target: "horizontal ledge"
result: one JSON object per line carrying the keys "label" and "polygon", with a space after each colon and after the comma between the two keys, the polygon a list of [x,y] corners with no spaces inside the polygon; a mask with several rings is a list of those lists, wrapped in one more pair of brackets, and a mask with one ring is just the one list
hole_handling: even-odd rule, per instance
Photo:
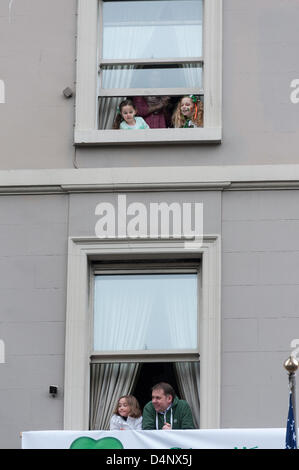
{"label": "horizontal ledge", "polygon": [[62,185],[61,188],[66,192],[74,193],[99,192],[140,192],[183,191],[189,191],[202,189],[207,190],[222,190],[229,187],[231,183],[229,182],[201,182],[196,183],[149,183],[117,184],[79,185]]}
{"label": "horizontal ledge", "polygon": [[177,183],[141,184],[97,184],[84,184],[66,185],[47,187],[38,186],[38,187],[27,185],[29,186],[22,186],[0,187],[0,194],[4,195],[33,194],[31,195],[56,194],[105,193],[120,193],[149,192],[194,191],[203,190],[208,191],[223,190],[229,187],[230,183],[228,182],[216,182],[214,183],[193,183],[189,184],[183,183]]}
{"label": "horizontal ledge", "polygon": [[100,88],[98,98],[111,97],[119,97],[146,96],[173,96],[196,95],[204,95],[204,89],[202,88],[198,89],[194,92],[194,88],[142,88]]}
{"label": "horizontal ledge", "polygon": [[103,66],[116,65],[153,65],[151,64],[158,65],[163,65],[174,64],[178,65],[180,64],[199,63],[203,64],[204,60],[202,56],[200,57],[186,57],[180,58],[176,57],[172,58],[164,58],[158,59],[160,58],[150,59],[101,59],[99,65],[99,69]]}
{"label": "horizontal ledge", "polygon": [[185,351],[172,353],[168,353],[159,351],[148,351],[146,352],[125,352],[123,353],[120,351],[116,353],[98,353],[92,354],[92,357],[90,359],[90,363],[107,363],[111,362],[115,363],[116,361],[121,363],[148,362],[162,362],[160,361],[169,362],[198,362],[200,356],[198,352],[190,351]]}
{"label": "horizontal ledge", "polygon": [[33,185],[27,184],[29,185],[12,186],[1,186],[0,184],[0,194],[5,195],[29,194],[37,194],[35,195],[42,194],[50,194],[65,193],[65,191],[62,187],[61,185],[46,186],[40,185]]}
{"label": "horizontal ledge", "polygon": [[158,129],[126,130],[94,130],[90,129],[82,130],[79,129],[75,130],[75,144],[80,145],[98,145],[141,144],[161,144],[192,143],[217,143],[221,142],[221,128],[214,128],[171,129]]}
{"label": "horizontal ledge", "polygon": [[[176,249],[179,245],[183,245],[187,241],[196,241],[196,237],[193,236],[191,237],[182,236],[178,237],[138,237],[134,238],[130,237],[120,237],[100,238],[93,236],[84,236],[80,237],[72,236],[68,239],[75,244],[80,245],[83,249],[88,248],[92,246],[96,247],[97,252],[99,249],[98,243],[100,239],[103,246],[106,244],[119,245],[125,249],[127,248],[126,244],[131,246],[135,245],[135,246],[139,245],[145,246],[149,245],[159,243],[163,246],[167,246],[169,244],[171,248],[175,246]],[[207,243],[213,243],[219,238],[219,234],[205,234],[204,233],[202,247]]]}
{"label": "horizontal ledge", "polygon": [[281,189],[279,190],[286,189],[299,189],[299,181],[289,181],[262,181],[258,182],[254,181],[240,182],[231,182],[229,189],[238,191],[243,190],[262,190]]}
{"label": "horizontal ledge", "polygon": [[48,186],[37,186],[29,184],[25,186],[0,186],[0,195],[9,195],[28,194],[37,195],[94,193],[127,193],[164,192],[181,191],[179,192],[192,191],[240,191],[269,190],[299,190],[299,181],[277,181],[272,182],[262,181],[258,183],[250,182],[210,181],[212,182],[195,182],[151,183],[124,183],[102,184],[67,184]]}
{"label": "horizontal ledge", "polygon": [[[213,235],[203,235],[202,241],[199,246],[194,236],[193,239],[186,237],[174,238],[148,238],[127,238],[115,237],[107,238],[85,237],[69,237],[69,246],[70,250],[76,252],[76,255],[81,254],[83,259],[88,259],[96,262],[100,260],[103,261],[119,260],[119,256],[126,255],[126,258],[131,261],[139,259],[144,259],[148,258],[152,260],[154,255],[160,262],[164,255],[171,258],[188,260],[193,259],[200,259],[212,249],[218,245],[220,238],[219,234]],[[97,354],[96,350],[93,354]]]}
{"label": "horizontal ledge", "polygon": [[17,194],[66,194],[80,192],[136,192],[167,191],[226,190],[277,189],[299,189],[299,164],[271,165],[213,165],[207,166],[203,165],[193,166],[132,167],[57,169],[36,169],[4,170],[0,171],[0,193],[4,195]]}

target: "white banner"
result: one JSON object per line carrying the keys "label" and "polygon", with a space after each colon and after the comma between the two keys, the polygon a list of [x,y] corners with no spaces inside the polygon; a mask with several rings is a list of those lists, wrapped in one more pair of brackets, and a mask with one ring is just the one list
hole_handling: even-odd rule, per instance
{"label": "white banner", "polygon": [[286,430],[277,428],[275,429],[265,428],[263,429],[242,429],[190,430],[150,431],[35,431],[22,433],[22,449],[28,449],[145,449],[284,449]]}

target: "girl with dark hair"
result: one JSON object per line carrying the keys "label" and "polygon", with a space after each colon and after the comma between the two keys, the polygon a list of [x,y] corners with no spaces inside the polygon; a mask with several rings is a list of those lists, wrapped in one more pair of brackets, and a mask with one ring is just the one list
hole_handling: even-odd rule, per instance
{"label": "girl with dark hair", "polygon": [[132,100],[126,99],[121,102],[118,109],[118,112],[113,125],[113,129],[123,129],[127,130],[142,129],[148,129],[149,127],[142,117],[137,116],[137,109]]}

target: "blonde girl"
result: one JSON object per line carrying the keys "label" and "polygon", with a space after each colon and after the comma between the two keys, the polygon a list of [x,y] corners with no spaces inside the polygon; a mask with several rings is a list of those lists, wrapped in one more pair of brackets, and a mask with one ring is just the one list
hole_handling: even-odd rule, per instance
{"label": "blonde girl", "polygon": [[142,415],[140,407],[138,402],[136,398],[132,395],[125,395],[120,397],[112,415],[110,422],[110,430],[142,430]]}
{"label": "blonde girl", "polygon": [[203,126],[203,105],[202,101],[198,100],[196,96],[191,95],[182,97],[177,106],[172,118],[173,126],[176,128],[195,128]]}

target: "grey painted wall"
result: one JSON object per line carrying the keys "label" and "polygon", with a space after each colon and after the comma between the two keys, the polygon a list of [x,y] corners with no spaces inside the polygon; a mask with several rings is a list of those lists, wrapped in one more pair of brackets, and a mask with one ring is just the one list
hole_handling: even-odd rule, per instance
{"label": "grey painted wall", "polygon": [[[126,194],[127,206],[135,202],[139,202],[144,204],[149,215],[149,203],[159,203],[164,202],[170,205],[172,202],[187,203],[203,203],[204,225],[205,233],[217,234],[221,232],[221,191],[186,192],[182,192],[175,193],[171,192],[137,193]],[[105,193],[103,194],[72,194],[70,198],[69,223],[69,232],[70,236],[95,236],[95,228],[96,222],[100,219],[100,215],[95,215],[95,209],[98,203],[107,202],[112,204],[117,214],[118,200],[118,194],[113,194]],[[148,222],[148,231],[149,229],[149,220]],[[172,234],[172,227],[170,227],[171,232]],[[128,220],[132,217],[128,217]]]}
{"label": "grey painted wall", "polygon": [[[136,193],[127,195],[128,202],[204,202],[204,233],[222,234],[222,354],[221,427],[285,427],[288,402],[287,376],[282,364],[289,354],[291,340],[299,336],[298,310],[299,304],[299,258],[299,191],[248,191],[153,193]],[[97,194],[14,196],[2,196],[0,200],[0,276],[1,282],[0,337],[6,343],[6,362],[0,365],[0,448],[20,447],[19,431],[45,429],[63,429],[64,350],[67,262],[67,236],[94,236],[94,229],[97,218],[93,213],[98,202],[116,202],[116,194]],[[48,385],[59,385],[60,395],[54,399],[48,396]]]}
{"label": "grey painted wall", "polygon": [[[0,280],[1,284],[0,337],[5,342],[5,363],[0,365],[0,448],[15,448],[20,446],[19,431],[34,429],[62,429],[63,425],[64,344],[65,330],[67,235],[67,216],[68,202],[66,198],[58,196],[7,196],[0,199]],[[50,398],[48,394],[49,385],[58,385],[61,393],[56,399]]]}
{"label": "grey painted wall", "polygon": [[74,99],[66,100],[62,95],[62,90],[67,86],[73,87],[75,79],[76,0],[14,0],[9,17],[9,0],[3,0],[0,5],[0,78],[5,81],[7,93],[6,104],[0,105],[0,135],[1,143],[0,168],[72,168],[75,160],[80,167],[140,166],[215,165],[278,163],[297,163],[299,105],[292,104],[290,100],[290,83],[295,78],[299,78],[298,54],[299,42],[297,31],[299,8],[297,0],[286,1],[280,0],[224,0],[223,17],[223,141],[221,145],[188,145],[135,147],[131,146],[117,147],[73,148]]}
{"label": "grey painted wall", "polygon": [[[0,104],[0,169],[73,168],[75,162],[79,167],[139,167],[141,174],[144,167],[194,165],[199,167],[198,180],[200,180],[200,165],[264,164],[297,163],[299,106],[289,100],[291,79],[299,78],[298,55],[299,40],[298,33],[299,5],[297,0],[224,0],[223,67],[223,140],[222,145],[195,145],[77,148],[73,147],[74,101],[63,98],[62,89],[75,83],[76,0],[14,0],[9,11],[9,0],[1,0],[0,6],[0,77],[6,84],[6,104]],[[222,351],[221,427],[279,427],[285,425],[288,402],[287,377],[282,364],[290,352],[290,341],[298,336],[299,278],[299,192],[295,190],[271,191],[228,191],[129,193],[128,202],[185,201],[204,202],[204,233],[220,233],[222,237]],[[64,342],[68,236],[94,235],[96,204],[102,201],[115,203],[117,194],[97,194],[0,196],[0,278],[1,282],[0,337],[6,344],[6,363],[0,365],[0,447],[20,447],[19,432],[30,429],[63,429]],[[61,394],[55,399],[48,397],[48,387],[53,384],[61,387]]]}
{"label": "grey painted wall", "polygon": [[56,168],[71,167],[74,150],[72,145],[73,139],[74,101],[65,99],[61,92],[68,86],[73,87],[75,79],[75,35],[76,31],[75,0],[13,0],[9,13],[9,1],[3,0],[0,3],[0,79],[4,80],[6,91],[6,103],[0,105],[0,139],[1,143],[0,168]]}
{"label": "grey painted wall", "polygon": [[248,192],[227,192],[223,193],[222,232],[223,249],[222,266],[222,352],[222,427],[284,427],[286,423],[286,416],[288,404],[288,383],[287,374],[282,365],[291,352],[290,342],[299,336],[298,310],[299,306],[299,191],[250,191]]}

